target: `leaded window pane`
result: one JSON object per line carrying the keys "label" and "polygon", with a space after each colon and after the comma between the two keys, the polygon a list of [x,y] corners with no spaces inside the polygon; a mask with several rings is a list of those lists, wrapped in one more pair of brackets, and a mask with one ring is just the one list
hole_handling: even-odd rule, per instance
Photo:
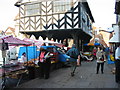
{"label": "leaded window pane", "polygon": [[28,16],[32,15],[36,15],[40,14],[39,7],[40,9],[40,5],[38,4],[27,4],[29,5],[25,5],[25,15]]}
{"label": "leaded window pane", "polygon": [[53,3],[53,7],[54,13],[58,12],[56,13],[63,12],[67,11],[71,9],[71,4],[72,0],[57,0],[59,1],[54,1]]}

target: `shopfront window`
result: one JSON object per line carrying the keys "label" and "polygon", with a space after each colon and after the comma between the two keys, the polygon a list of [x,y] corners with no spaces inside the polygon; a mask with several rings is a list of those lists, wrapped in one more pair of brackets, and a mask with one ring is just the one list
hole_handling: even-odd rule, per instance
{"label": "shopfront window", "polygon": [[53,2],[53,7],[54,13],[63,12],[65,12],[71,9],[71,4],[72,0],[58,0]]}
{"label": "shopfront window", "polygon": [[40,14],[39,7],[40,9],[40,5],[38,4],[27,4],[29,5],[25,5],[25,14],[26,16],[35,15],[39,15]]}

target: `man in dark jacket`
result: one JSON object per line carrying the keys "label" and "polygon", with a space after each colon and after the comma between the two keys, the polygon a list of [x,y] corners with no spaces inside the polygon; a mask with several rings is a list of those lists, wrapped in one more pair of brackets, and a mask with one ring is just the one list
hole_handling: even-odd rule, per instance
{"label": "man in dark jacket", "polygon": [[78,50],[76,48],[75,44],[73,44],[71,49],[68,50],[66,54],[69,56],[70,56],[70,60],[71,68],[71,76],[74,76],[75,70],[77,66],[77,58],[79,62],[80,60],[80,54]]}

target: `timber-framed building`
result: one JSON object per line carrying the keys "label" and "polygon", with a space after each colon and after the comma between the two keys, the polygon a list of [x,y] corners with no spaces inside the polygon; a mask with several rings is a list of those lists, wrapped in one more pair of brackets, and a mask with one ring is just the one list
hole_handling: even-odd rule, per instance
{"label": "timber-framed building", "polygon": [[[86,0],[38,0],[34,1],[24,2],[21,0],[23,2],[17,2],[15,5],[19,7],[19,32],[24,34],[25,33],[28,35],[33,35],[38,39],[40,35],[44,40],[47,36],[49,40],[50,39],[52,38],[55,40],[57,39],[58,41],[61,40],[63,41],[65,38],[67,42],[69,38],[70,39],[73,39],[78,48],[82,48],[80,47],[85,43],[89,42],[92,36],[92,23],[95,22],[88,4]],[[16,4],[21,3],[18,5]]]}

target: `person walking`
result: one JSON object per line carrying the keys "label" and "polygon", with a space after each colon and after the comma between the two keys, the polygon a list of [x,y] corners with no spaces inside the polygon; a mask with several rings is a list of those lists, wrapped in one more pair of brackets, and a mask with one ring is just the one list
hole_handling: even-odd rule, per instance
{"label": "person walking", "polygon": [[99,72],[99,69],[101,65],[101,72],[103,75],[104,71],[104,58],[105,60],[104,56],[105,57],[104,53],[102,49],[102,47],[98,47],[97,54],[96,52],[97,62],[97,67],[96,74],[100,73]]}
{"label": "person walking", "polygon": [[120,83],[120,43],[119,45],[115,51],[115,66],[116,70],[115,77],[115,81],[118,83]]}
{"label": "person walking", "polygon": [[[75,76],[74,75],[78,62],[77,63],[77,59],[80,59],[80,54],[75,45],[76,44],[73,44],[71,49],[68,50],[66,54],[69,56],[70,56],[70,60],[68,61],[70,61],[71,69],[71,76]],[[79,61],[81,60],[78,60]]]}
{"label": "person walking", "polygon": [[40,77],[38,78],[43,78],[48,79],[49,77],[50,70],[51,64],[51,59],[50,59],[52,55],[51,54],[49,51],[43,48],[40,49],[39,60],[38,64],[40,67]]}

